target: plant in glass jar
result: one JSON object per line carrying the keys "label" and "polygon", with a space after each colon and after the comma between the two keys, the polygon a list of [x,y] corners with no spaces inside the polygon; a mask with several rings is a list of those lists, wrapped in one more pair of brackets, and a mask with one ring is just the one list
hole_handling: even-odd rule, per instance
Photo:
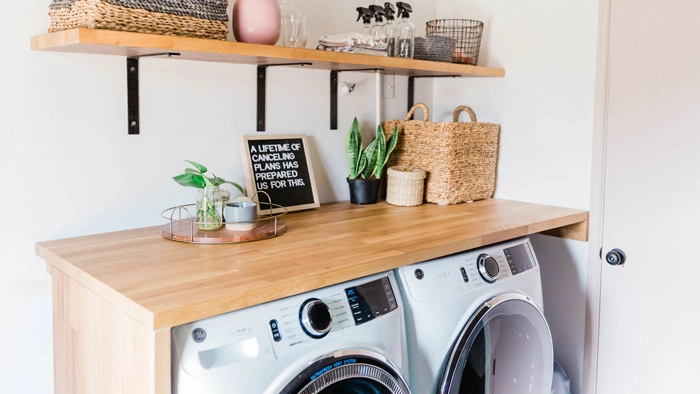
{"label": "plant in glass jar", "polygon": [[183,186],[197,188],[196,210],[197,214],[196,223],[198,227],[203,230],[214,230],[220,228],[223,223],[222,216],[224,202],[222,196],[219,186],[223,184],[231,184],[243,194],[243,188],[238,184],[216,176],[212,172],[211,176],[206,175],[208,169],[204,166],[191,160],[184,160],[194,168],[186,168],[182,174],[172,177],[177,183]]}

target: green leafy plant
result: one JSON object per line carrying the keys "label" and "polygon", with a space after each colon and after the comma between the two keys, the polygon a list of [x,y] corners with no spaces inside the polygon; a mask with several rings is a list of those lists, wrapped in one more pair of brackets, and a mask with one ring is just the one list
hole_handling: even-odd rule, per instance
{"label": "green leafy plant", "polygon": [[217,198],[219,192],[217,188],[223,184],[229,184],[234,186],[243,194],[243,188],[235,182],[228,181],[213,174],[209,176],[205,174],[209,171],[205,166],[190,160],[184,160],[194,168],[186,168],[182,174],[172,177],[179,184],[186,187],[193,187],[199,189],[198,198],[196,202],[197,214],[197,225],[200,229],[207,230],[212,230],[220,228],[222,224],[222,214],[223,204],[220,196]]}
{"label": "green leafy plant", "polygon": [[185,161],[190,164],[195,168],[186,168],[184,173],[173,177],[174,180],[179,184],[186,187],[204,188],[207,186],[215,186],[217,187],[223,184],[229,184],[234,186],[243,194],[243,188],[238,184],[234,182],[228,181],[222,178],[218,177],[212,173],[211,177],[204,175],[209,171],[206,167],[193,161],[185,160]]}
{"label": "green leafy plant", "polygon": [[396,146],[398,138],[398,131],[395,127],[387,142],[382,127],[378,125],[375,135],[365,148],[362,147],[362,136],[358,120],[355,117],[346,138],[346,151],[349,168],[349,179],[380,179],[384,168],[388,160],[389,156]]}

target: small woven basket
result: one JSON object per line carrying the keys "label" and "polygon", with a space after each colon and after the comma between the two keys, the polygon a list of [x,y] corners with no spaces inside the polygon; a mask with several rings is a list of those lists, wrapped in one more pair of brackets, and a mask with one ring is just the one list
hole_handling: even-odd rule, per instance
{"label": "small woven basket", "polygon": [[396,166],[388,168],[387,173],[387,191],[386,202],[393,205],[402,206],[416,206],[423,204],[424,194],[424,180],[426,176],[426,172],[421,169],[410,169]]}
{"label": "small woven basket", "polygon": [[443,36],[455,39],[456,41],[452,58],[452,63],[464,63],[473,65],[477,65],[479,56],[480,47],[483,31],[483,22],[475,20],[463,19],[440,19],[426,22],[426,36]]}
{"label": "small woven basket", "polygon": [[227,0],[52,0],[49,9],[50,23],[49,32],[78,28],[88,28],[201,38],[226,40],[228,28]]}
{"label": "small woven basket", "polygon": [[414,59],[446,62],[450,62],[452,61],[456,40],[452,38],[443,36],[428,36],[426,37],[419,37],[415,38],[414,47]]}

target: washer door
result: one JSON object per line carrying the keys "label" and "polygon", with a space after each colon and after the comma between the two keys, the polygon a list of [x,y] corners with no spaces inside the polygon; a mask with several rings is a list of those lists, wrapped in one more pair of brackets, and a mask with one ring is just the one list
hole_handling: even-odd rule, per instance
{"label": "washer door", "polygon": [[375,352],[364,349],[347,349],[327,354],[314,361],[283,388],[279,394],[410,394],[408,387],[400,372],[389,359]]}
{"label": "washer door", "polygon": [[490,299],[478,310],[466,324],[453,346],[442,372],[438,385],[438,394],[550,394],[553,372],[553,350],[550,330],[540,309],[525,296],[515,293],[508,293]]}

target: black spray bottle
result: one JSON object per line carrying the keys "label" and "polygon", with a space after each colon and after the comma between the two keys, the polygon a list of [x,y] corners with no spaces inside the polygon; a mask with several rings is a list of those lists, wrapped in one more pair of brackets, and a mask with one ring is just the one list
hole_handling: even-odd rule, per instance
{"label": "black spray bottle", "polygon": [[366,35],[371,36],[371,22],[373,11],[367,8],[363,7],[357,7],[356,9],[358,12],[358,16],[356,21],[359,21],[361,17],[363,21],[363,27],[362,34]]}
{"label": "black spray bottle", "polygon": [[373,12],[375,20],[374,24],[371,28],[371,35],[374,40],[380,45],[385,45],[387,41],[386,33],[384,29],[384,16],[385,12],[383,6],[375,5],[370,5],[369,7]]}
{"label": "black spray bottle", "polygon": [[395,50],[397,34],[397,26],[394,20],[395,9],[393,4],[389,2],[384,2],[384,10],[386,17],[386,22],[384,25],[384,30],[386,38],[388,56],[394,57],[396,54]]}
{"label": "black spray bottle", "polygon": [[401,20],[397,25],[397,35],[395,52],[397,57],[413,58],[415,31],[415,25],[410,21],[410,17],[409,13],[413,11],[409,3],[401,2],[396,3]]}

